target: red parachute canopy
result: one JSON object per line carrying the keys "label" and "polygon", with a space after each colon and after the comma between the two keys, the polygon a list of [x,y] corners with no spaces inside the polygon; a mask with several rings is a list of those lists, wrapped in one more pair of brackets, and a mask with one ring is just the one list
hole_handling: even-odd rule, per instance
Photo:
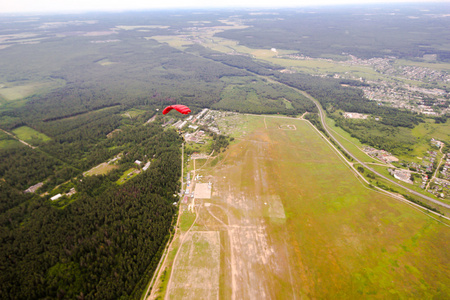
{"label": "red parachute canopy", "polygon": [[187,106],[183,105],[172,105],[165,108],[162,113],[165,115],[173,109],[174,109],[183,114],[189,114],[191,111]]}

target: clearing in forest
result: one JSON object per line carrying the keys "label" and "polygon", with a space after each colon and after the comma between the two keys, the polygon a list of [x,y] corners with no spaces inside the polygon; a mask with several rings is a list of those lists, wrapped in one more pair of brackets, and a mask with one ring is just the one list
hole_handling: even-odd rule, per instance
{"label": "clearing in forest", "polygon": [[51,138],[44,134],[35,130],[34,129],[27,126],[23,126],[18,128],[17,128],[12,131],[19,139],[29,143],[32,144],[36,144],[40,142],[46,142],[51,140]]}
{"label": "clearing in forest", "polygon": [[[190,234],[215,232],[220,246],[220,259],[218,296],[225,299],[292,299],[309,298],[348,299],[365,297],[390,298],[426,298],[450,296],[450,270],[446,267],[450,258],[450,228],[422,211],[372,190],[363,184],[311,125],[307,121],[280,117],[240,116],[247,133],[228,149],[214,166],[204,167],[202,173],[213,185],[211,200],[195,200],[198,217]],[[216,275],[201,279],[208,288],[198,288],[198,277],[189,274],[200,274],[205,267],[195,262],[215,263],[206,269],[216,272],[216,258],[192,247],[190,239],[186,239],[175,265],[167,298],[176,299],[187,290],[191,299],[216,297]],[[296,130],[279,130],[288,125],[295,125]],[[214,247],[207,243],[206,249]]]}
{"label": "clearing in forest", "polygon": [[119,166],[110,164],[107,162],[103,163],[102,163],[83,173],[84,176],[103,175],[108,173],[113,170],[119,168],[117,167]]}

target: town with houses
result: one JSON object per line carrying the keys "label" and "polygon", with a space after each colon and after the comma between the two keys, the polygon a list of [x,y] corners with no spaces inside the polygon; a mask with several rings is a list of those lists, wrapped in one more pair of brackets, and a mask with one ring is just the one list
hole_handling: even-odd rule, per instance
{"label": "town with houses", "polygon": [[[370,156],[381,161],[390,166],[388,170],[389,174],[396,179],[410,184],[419,183],[420,188],[440,198],[450,198],[450,153],[441,153],[440,151],[444,147],[444,143],[436,139],[432,138],[430,142],[432,146],[439,148],[437,152],[436,150],[427,151],[427,155],[421,158],[421,163],[411,162],[402,162],[390,153],[384,150],[378,150],[371,147],[366,147],[362,150]],[[395,166],[399,165],[407,169],[398,168]],[[391,164],[396,162],[396,165]]]}
{"label": "town with houses", "polygon": [[[433,87],[425,87],[425,84],[434,83],[445,84],[450,83],[450,74],[444,70],[440,71],[425,67],[415,66],[400,65],[396,63],[397,58],[393,57],[362,59],[344,53],[342,54],[348,56],[348,60],[337,62],[331,59],[319,58],[313,58],[299,54],[292,54],[279,56],[277,57],[300,60],[318,60],[350,66],[364,66],[373,68],[376,72],[385,75],[392,80],[383,80],[379,79],[375,81],[356,77],[350,72],[331,74],[326,74],[320,75],[323,77],[332,75],[334,78],[338,78],[358,80],[364,83],[363,85],[356,87],[362,89],[366,98],[370,100],[376,101],[381,105],[388,105],[396,108],[400,108],[427,115],[438,116],[450,113],[450,101],[448,92],[441,88]],[[424,57],[424,60],[434,61],[435,57],[431,55]],[[416,81],[418,85],[406,83],[409,81]],[[280,71],[285,73],[294,71],[288,69]]]}

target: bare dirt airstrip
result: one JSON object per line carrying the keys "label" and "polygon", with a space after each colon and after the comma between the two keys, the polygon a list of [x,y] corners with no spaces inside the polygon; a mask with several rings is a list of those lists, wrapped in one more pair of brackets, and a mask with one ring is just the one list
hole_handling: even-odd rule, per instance
{"label": "bare dirt airstrip", "polygon": [[[227,150],[217,165],[204,167],[200,172],[204,177],[203,182],[212,182],[212,199],[195,199],[197,219],[188,232],[184,231],[182,240],[165,295],[165,299],[274,299],[335,298],[355,299],[365,295],[380,298],[450,296],[450,247],[447,242],[450,237],[450,228],[430,218],[424,213],[370,189],[362,184],[306,121],[268,118],[246,116],[248,124],[252,124],[250,132]],[[187,214],[187,204],[180,208]]]}

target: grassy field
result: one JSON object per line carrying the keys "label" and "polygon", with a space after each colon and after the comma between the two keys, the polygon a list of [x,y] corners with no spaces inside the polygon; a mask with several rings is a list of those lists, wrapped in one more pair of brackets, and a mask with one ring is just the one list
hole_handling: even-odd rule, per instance
{"label": "grassy field", "polygon": [[50,90],[56,88],[64,86],[65,82],[62,80],[45,80],[40,81],[28,81],[13,83],[7,83],[9,82],[1,83],[0,81],[0,96],[7,100],[12,101],[22,99],[24,98],[40,92],[45,92]]}
{"label": "grassy field", "polygon": [[0,140],[0,149],[7,149],[14,148],[18,146],[20,146],[20,142],[10,139],[12,140]]}
{"label": "grassy field", "polygon": [[194,221],[196,216],[195,213],[187,211],[182,212],[182,213],[180,217],[180,221],[179,226],[180,228],[183,232],[188,230]]}
{"label": "grassy field", "polygon": [[42,142],[46,142],[51,140],[51,138],[42,133],[39,132],[31,128],[26,126],[22,126],[22,127],[17,128],[12,131],[18,138],[27,142],[33,145],[36,145]]}
{"label": "grassy field", "polygon": [[137,109],[134,108],[127,111],[122,114],[123,117],[134,118],[146,112],[145,110]]}
{"label": "grassy field", "polygon": [[185,40],[184,38],[177,36],[152,36],[147,38],[148,40],[153,39],[160,43],[166,43],[170,46],[180,50],[184,50],[187,46],[195,44],[191,41]]}
{"label": "grassy field", "polygon": [[124,174],[117,180],[117,184],[121,185],[122,184],[126,182],[128,180],[139,174],[139,172],[138,170],[134,168],[131,168],[124,172]]}
{"label": "grassy field", "polygon": [[358,139],[351,137],[351,135],[340,127],[336,127],[333,119],[327,118],[326,117],[326,121],[335,138],[337,138],[340,143],[348,150],[359,159],[364,162],[375,163],[383,163],[365,154],[362,150],[366,145],[363,145]]}
{"label": "grassy field", "polygon": [[16,147],[21,145],[20,142],[16,140],[12,137],[2,131],[0,131],[0,149],[8,149]]}
{"label": "grassy field", "polygon": [[112,170],[118,168],[118,166],[116,165],[112,165],[106,162],[99,165],[84,173],[83,175],[88,176],[98,175],[102,175],[106,174]]}
{"label": "grassy field", "polygon": [[189,232],[187,237],[180,249],[175,271],[172,278],[173,282],[169,291],[169,297],[173,299],[217,299],[219,295],[219,279],[220,257],[220,244],[218,231],[196,231]]}
{"label": "grassy field", "polygon": [[[246,299],[276,298],[292,299],[295,295],[300,298],[353,299],[364,297],[384,298],[446,298],[450,296],[450,271],[447,267],[450,259],[448,240],[450,236],[450,228],[429,217],[426,213],[377,192],[362,184],[310,125],[301,120],[271,117],[241,116],[243,120],[236,125],[236,132],[247,131],[223,154],[214,167],[204,168],[203,174],[213,183],[213,195],[210,206],[200,205],[195,229],[210,232],[220,231],[220,259],[219,294],[224,297]],[[198,272],[194,262],[205,255],[200,250],[195,257],[196,248],[188,244],[190,251],[189,274]],[[198,290],[196,297],[209,297],[210,290]],[[205,285],[215,286],[215,276],[205,280]],[[181,277],[173,276],[175,286],[181,286]],[[295,125],[296,130],[280,130],[288,125]],[[186,269],[178,263],[174,268]]]}
{"label": "grassy field", "polygon": [[419,139],[423,149],[418,148],[418,154],[422,153],[427,148],[431,148],[438,149],[431,145],[431,137],[444,142],[446,141],[450,141],[450,119],[444,124],[435,124],[433,120],[426,120],[426,123],[421,123],[417,126],[411,131],[412,135]]}

